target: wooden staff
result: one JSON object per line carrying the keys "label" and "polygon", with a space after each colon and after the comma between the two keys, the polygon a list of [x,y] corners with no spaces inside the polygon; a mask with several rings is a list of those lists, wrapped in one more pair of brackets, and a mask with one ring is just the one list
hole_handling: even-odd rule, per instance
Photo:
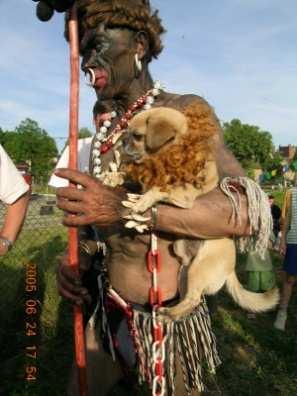
{"label": "wooden staff", "polygon": [[[78,131],[79,95],[79,50],[78,29],[78,25],[76,7],[75,2],[70,11],[69,22],[70,65],[70,100],[69,123],[69,168],[76,170],[77,166]],[[80,396],[87,396],[86,373],[86,362],[85,349],[84,332],[82,308],[76,305],[74,307],[74,332],[75,356],[78,373]],[[74,227],[70,227],[68,236],[69,246],[69,264],[77,274],[79,273],[78,250],[78,230]]]}

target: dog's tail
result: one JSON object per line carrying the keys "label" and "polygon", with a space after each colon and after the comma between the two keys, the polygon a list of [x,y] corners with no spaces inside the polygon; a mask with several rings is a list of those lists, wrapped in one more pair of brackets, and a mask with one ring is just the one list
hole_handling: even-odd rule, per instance
{"label": "dog's tail", "polygon": [[261,293],[252,292],[247,290],[243,288],[236,275],[234,271],[232,274],[230,274],[226,281],[227,290],[234,300],[236,302],[243,308],[249,311],[256,312],[261,312],[269,310],[276,306],[279,300],[279,288],[275,287],[265,292]]}

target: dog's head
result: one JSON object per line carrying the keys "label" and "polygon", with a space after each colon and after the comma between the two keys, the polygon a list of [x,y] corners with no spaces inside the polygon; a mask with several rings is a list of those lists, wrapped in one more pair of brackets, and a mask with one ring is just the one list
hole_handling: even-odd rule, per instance
{"label": "dog's head", "polygon": [[123,140],[124,161],[140,163],[146,156],[157,152],[161,150],[167,150],[172,143],[176,143],[180,137],[187,132],[187,118],[180,112],[171,108],[159,107],[142,112],[135,116],[130,122]]}

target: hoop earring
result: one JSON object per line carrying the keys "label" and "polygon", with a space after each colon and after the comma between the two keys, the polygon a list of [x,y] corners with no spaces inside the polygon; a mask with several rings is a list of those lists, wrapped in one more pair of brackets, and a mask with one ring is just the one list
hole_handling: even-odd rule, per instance
{"label": "hoop earring", "polygon": [[136,68],[139,73],[142,71],[142,64],[138,57],[138,55],[136,52],[135,57],[135,62]]}
{"label": "hoop earring", "polygon": [[93,69],[91,68],[87,68],[87,71],[85,73],[85,77],[89,79],[86,84],[91,87],[94,87],[96,79],[95,73]]}

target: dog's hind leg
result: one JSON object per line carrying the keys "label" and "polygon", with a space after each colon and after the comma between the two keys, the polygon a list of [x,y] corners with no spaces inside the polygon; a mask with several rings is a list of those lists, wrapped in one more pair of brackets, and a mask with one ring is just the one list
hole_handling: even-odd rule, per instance
{"label": "dog's hind leg", "polygon": [[168,319],[177,320],[191,313],[194,309],[200,303],[201,299],[202,290],[201,290],[195,289],[197,290],[193,290],[183,298],[183,300],[176,305],[172,307],[163,307],[158,310],[158,314],[160,315],[160,319],[165,321]]}

